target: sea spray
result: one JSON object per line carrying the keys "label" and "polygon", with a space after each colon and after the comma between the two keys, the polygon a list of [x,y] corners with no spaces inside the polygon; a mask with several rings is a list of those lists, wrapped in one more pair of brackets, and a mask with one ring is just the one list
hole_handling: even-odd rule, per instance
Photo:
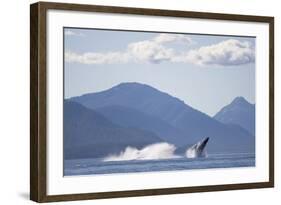
{"label": "sea spray", "polygon": [[104,161],[115,161],[136,160],[146,160],[167,159],[175,158],[179,157],[174,154],[176,147],[172,144],[167,143],[163,142],[165,143],[158,143],[149,145],[141,149],[138,149],[134,147],[128,147],[118,155],[110,155],[105,158],[104,157]]}
{"label": "sea spray", "polygon": [[191,147],[187,149],[186,152],[186,157],[189,158],[194,158],[203,157],[207,157],[207,153],[205,149],[202,153],[198,153],[197,149],[195,147]]}

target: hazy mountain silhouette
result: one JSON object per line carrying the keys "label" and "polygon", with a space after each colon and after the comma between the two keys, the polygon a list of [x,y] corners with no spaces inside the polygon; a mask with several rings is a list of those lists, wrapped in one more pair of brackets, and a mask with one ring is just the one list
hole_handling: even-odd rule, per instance
{"label": "hazy mountain silhouette", "polygon": [[[230,125],[222,123],[203,113],[191,107],[180,100],[166,93],[160,91],[150,86],[138,83],[122,83],[110,89],[101,92],[88,94],[72,98],[69,100],[77,102],[93,110],[98,110],[114,122],[120,120],[119,125],[125,126],[127,122],[129,126],[144,128],[151,131],[157,132],[155,127],[150,128],[143,122],[145,117],[150,116],[150,120],[155,119],[156,125],[160,122],[164,122],[169,125],[169,131],[174,130],[175,134],[159,136],[159,137],[176,144],[177,146],[181,146],[185,144],[193,144],[205,137],[210,137],[210,140],[208,144],[208,150],[212,152],[253,152],[255,149],[255,137],[246,130],[237,125]],[[127,118],[133,110],[138,112],[135,118]],[[122,117],[113,113],[124,113]],[[109,108],[115,112],[105,111]],[[118,110],[115,106],[121,107],[123,108]]]}
{"label": "hazy mountain silhouette", "polygon": [[132,128],[137,128],[154,132],[156,134],[162,137],[160,138],[170,143],[180,144],[186,140],[184,135],[185,134],[165,121],[158,118],[145,113],[139,111],[135,109],[118,105],[114,105],[110,106],[107,106],[95,109],[96,111],[120,126]]}
{"label": "hazy mountain silhouette", "polygon": [[250,103],[247,101],[242,97],[237,97],[228,105],[222,108],[214,117],[217,120],[223,123],[228,124],[234,124],[239,125],[247,130],[254,135],[255,135],[255,105]]}
{"label": "hazy mountain silhouette", "polygon": [[158,137],[154,133],[135,128],[124,128],[113,123],[100,114],[77,103],[65,100],[64,105],[64,159],[75,158],[104,157],[110,154],[118,153],[129,145],[139,148],[141,148],[146,145],[163,141]]}

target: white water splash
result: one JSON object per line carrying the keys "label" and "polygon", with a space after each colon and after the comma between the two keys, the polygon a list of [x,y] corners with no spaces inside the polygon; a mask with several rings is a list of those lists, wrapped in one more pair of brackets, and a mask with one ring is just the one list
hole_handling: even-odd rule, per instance
{"label": "white water splash", "polygon": [[142,149],[138,149],[133,147],[128,147],[118,155],[111,155],[105,158],[104,157],[104,161],[115,161],[136,160],[147,160],[164,159],[168,159],[175,158],[179,157],[174,154],[176,148],[174,145],[167,143],[155,143],[157,144],[152,144],[147,146]]}
{"label": "white water splash", "polygon": [[193,146],[189,148],[186,150],[186,157],[189,158],[195,158],[202,157],[206,157],[208,156],[206,151],[201,152],[203,153],[198,153],[198,150],[194,147]]}

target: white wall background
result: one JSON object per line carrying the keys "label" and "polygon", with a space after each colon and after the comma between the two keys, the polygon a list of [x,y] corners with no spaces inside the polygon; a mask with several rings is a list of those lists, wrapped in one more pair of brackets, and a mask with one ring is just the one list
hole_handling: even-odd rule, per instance
{"label": "white wall background", "polygon": [[[29,4],[35,1],[18,0],[2,1],[0,14],[1,18],[0,45],[0,112],[0,160],[1,164],[0,175],[0,204],[20,204],[22,205],[34,203],[28,200],[29,196]],[[69,2],[123,6],[198,11],[218,12],[257,15],[266,15],[275,16],[275,91],[275,123],[276,170],[276,187],[272,189],[246,190],[217,192],[161,196],[131,198],[119,199],[110,199],[94,201],[65,202],[71,204],[95,204],[100,205],[121,204],[125,205],[134,204],[175,204],[179,205],[184,204],[225,204],[229,205],[236,204],[277,204],[280,198],[281,190],[280,168],[281,168],[280,158],[281,154],[279,147],[281,142],[279,137],[281,133],[280,123],[281,112],[280,108],[281,100],[280,90],[281,84],[281,74],[279,70],[281,61],[279,36],[281,35],[281,20],[280,6],[276,0],[197,0],[141,0],[104,0],[100,1],[96,0],[77,0],[71,1],[59,0],[62,2]]]}

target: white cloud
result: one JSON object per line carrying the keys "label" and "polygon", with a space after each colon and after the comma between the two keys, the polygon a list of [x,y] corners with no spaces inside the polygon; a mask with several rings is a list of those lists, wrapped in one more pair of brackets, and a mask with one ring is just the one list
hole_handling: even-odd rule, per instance
{"label": "white cloud", "polygon": [[209,46],[205,46],[198,49],[188,51],[187,53],[180,56],[174,59],[174,61],[179,62],[186,62],[199,65],[221,65],[225,66],[238,65],[244,64],[251,63],[255,61],[255,49],[253,45],[246,41],[242,41],[231,39]]}
{"label": "white cloud", "polygon": [[194,50],[176,52],[176,50],[166,45],[168,43],[178,42],[185,43],[188,45],[192,43],[192,39],[184,35],[178,34],[160,34],[153,39],[130,43],[124,51],[99,53],[97,52],[91,52],[80,54],[68,51],[65,54],[65,60],[68,62],[73,62],[85,64],[119,64],[132,62],[139,63],[160,63],[165,61],[168,62],[187,63],[199,65],[215,65],[230,66],[250,63],[255,61],[255,49],[249,42],[232,39],[220,42],[220,43],[208,46],[204,46]]}
{"label": "white cloud", "polygon": [[174,52],[173,49],[164,47],[164,46],[153,41],[139,41],[141,42],[132,43],[128,45],[128,47],[127,51],[135,61],[140,62],[160,63],[160,62],[164,61],[168,61],[174,56]]}
{"label": "white cloud", "polygon": [[75,53],[75,52],[68,51],[66,52],[65,53],[65,60],[70,63],[92,64],[104,64],[123,63],[127,63],[129,60],[129,56],[127,56],[127,53],[118,52],[98,53],[91,53],[91,52],[80,54]]}
{"label": "white cloud", "polygon": [[66,30],[65,33],[66,36],[82,36],[80,37],[84,36],[84,34],[79,32],[69,31],[71,30]]}
{"label": "white cloud", "polygon": [[[176,42],[191,43],[191,39],[190,38],[180,34],[160,34],[154,38],[150,40],[141,41],[132,43],[130,43],[125,51],[101,53],[91,52],[80,54],[70,51],[66,51],[65,56],[65,60],[68,62],[73,62],[85,64],[108,64],[123,63],[127,63],[131,61],[141,63],[159,63],[163,61],[171,61],[175,54],[174,50],[163,45],[163,44],[168,43]],[[67,35],[76,35],[72,31]]]}
{"label": "white cloud", "polygon": [[181,34],[160,34],[154,38],[153,41],[155,41],[157,43],[161,44],[163,43],[178,42],[190,44],[192,43],[192,39],[189,37],[185,35]]}

